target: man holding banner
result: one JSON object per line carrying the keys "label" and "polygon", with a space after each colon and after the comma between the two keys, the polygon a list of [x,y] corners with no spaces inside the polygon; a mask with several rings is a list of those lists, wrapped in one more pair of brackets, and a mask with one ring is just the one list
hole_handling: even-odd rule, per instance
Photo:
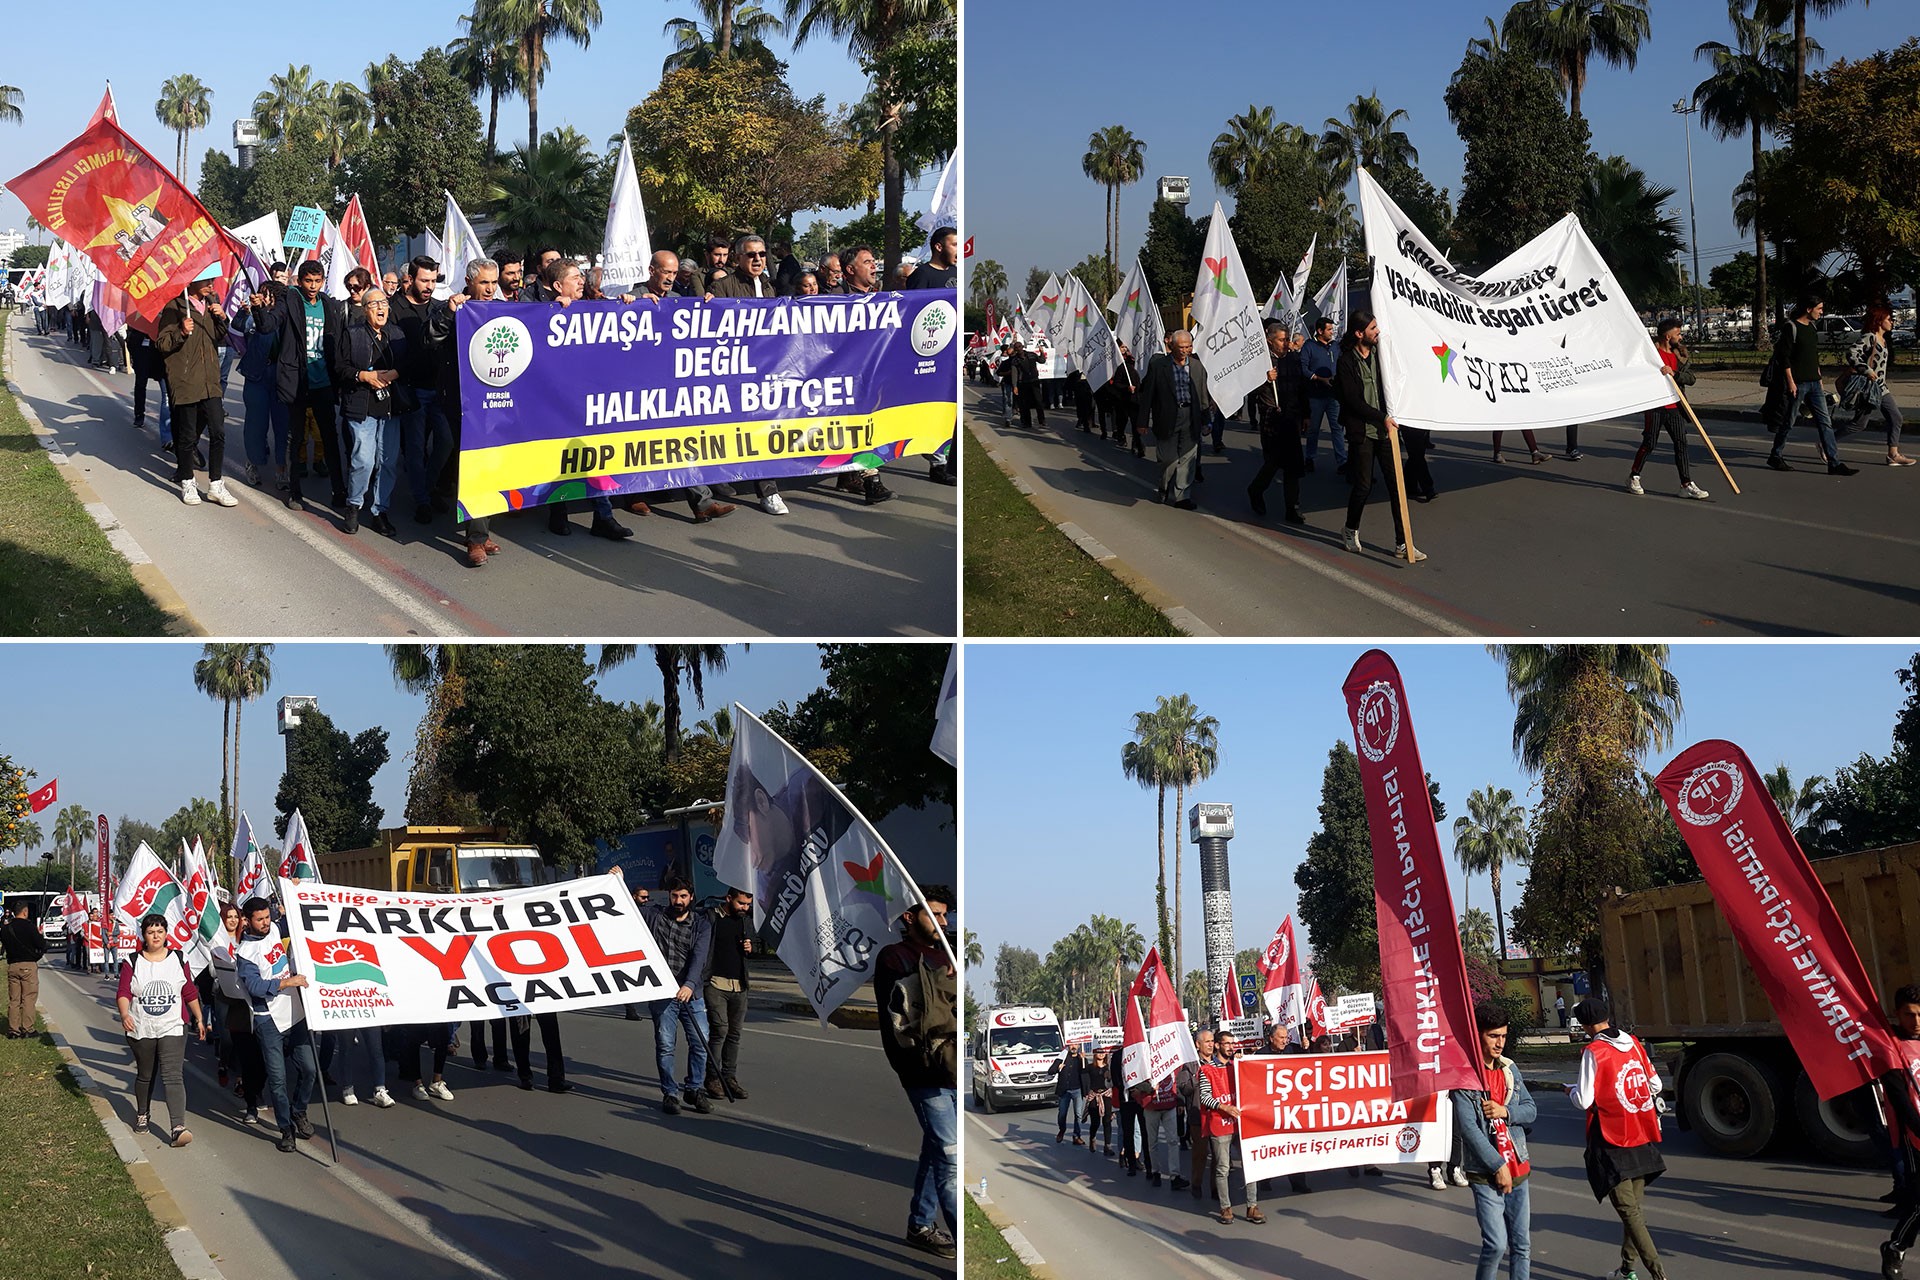
{"label": "man holding banner", "polygon": [[303,1006],[295,992],[309,985],[309,978],[293,971],[286,945],[274,925],[268,901],[255,896],[241,904],[246,926],[236,951],[236,971],[240,985],[247,993],[249,1010],[266,1069],[268,1087],[279,1132],[276,1148],[286,1154],[296,1150],[296,1139],[311,1139],[315,1132],[307,1117],[307,1107],[318,1073]]}
{"label": "man holding banner", "polygon": [[1383,477],[1396,540],[1395,556],[1420,561],[1427,557],[1416,549],[1410,551],[1400,487],[1395,478],[1398,467],[1398,424],[1391,415],[1378,351],[1382,330],[1372,312],[1360,308],[1351,317],[1336,368],[1335,384],[1342,427],[1346,434],[1351,487],[1343,536],[1345,550],[1358,553],[1363,550],[1359,535],[1360,521],[1371,492],[1373,471],[1377,462]]}

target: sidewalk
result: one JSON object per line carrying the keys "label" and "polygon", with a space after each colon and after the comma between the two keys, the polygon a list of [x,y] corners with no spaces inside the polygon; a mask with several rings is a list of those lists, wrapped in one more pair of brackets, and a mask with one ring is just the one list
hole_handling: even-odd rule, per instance
{"label": "sidewalk", "polygon": [[[1758,421],[1767,390],[1758,384],[1758,370],[1725,370],[1699,373],[1695,386],[1684,389],[1687,399],[1699,415]],[[1895,371],[1888,379],[1888,388],[1903,405],[1920,403],[1920,373]],[[1833,362],[1828,362],[1825,383],[1829,395],[1837,392],[1838,383]],[[1877,415],[1870,420],[1869,431],[1878,427]]]}

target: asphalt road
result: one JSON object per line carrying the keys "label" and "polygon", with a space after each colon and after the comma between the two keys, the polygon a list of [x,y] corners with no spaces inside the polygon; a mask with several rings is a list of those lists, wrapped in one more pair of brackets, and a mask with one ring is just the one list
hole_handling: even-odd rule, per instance
{"label": "asphalt road", "polygon": [[1827,476],[1810,428],[1797,432],[1786,451],[1792,474],[1765,468],[1770,438],[1757,422],[1710,418],[1704,423],[1742,492],[1735,496],[1691,428],[1690,464],[1709,501],[1682,498],[1666,438],[1644,467],[1645,497],[1624,489],[1640,433],[1638,424],[1616,421],[1580,428],[1581,462],[1564,462],[1562,431],[1540,433],[1551,462],[1530,466],[1518,432],[1507,432],[1504,465],[1493,464],[1488,436],[1437,436],[1429,457],[1439,497],[1411,508],[1414,543],[1431,558],[1413,567],[1392,558],[1392,525],[1379,484],[1362,521],[1363,556],[1340,548],[1348,492],[1322,439],[1319,470],[1302,481],[1305,527],[1284,526],[1278,481],[1267,495],[1270,517],[1253,515],[1245,491],[1259,465],[1257,432],[1229,423],[1225,458],[1206,453],[1196,513],[1152,503],[1158,469],[1073,424],[1072,412],[1049,412],[1044,430],[1001,426],[1000,393],[969,382],[964,393],[969,428],[1031,486],[1050,520],[1073,525],[1109,550],[1156,608],[1187,608],[1206,631],[1230,635],[1658,635],[1678,637],[1911,634],[1920,624],[1920,537],[1911,518],[1920,470],[1886,468],[1883,438],[1870,430],[1841,441],[1842,458],[1861,470],[1853,477]]}
{"label": "asphalt road", "polygon": [[[150,394],[146,429],[131,429],[132,376],[95,372],[65,338],[41,337],[18,316],[9,327],[9,371],[33,411],[126,529],[182,596],[190,613],[209,634],[250,636],[491,635],[535,636],[954,635],[956,628],[956,490],[929,481],[925,459],[908,459],[883,473],[897,499],[872,509],[829,484],[781,484],[792,514],[770,518],[749,502],[725,519],[696,526],[683,502],[663,503],[649,516],[617,515],[636,535],[620,544],[588,536],[585,516],[575,516],[571,537],[552,536],[541,512],[495,519],[492,534],[505,548],[481,570],[470,569],[450,517],[426,527],[412,522],[410,502],[396,512],[397,542],[365,529],[349,538],[322,504],[289,512],[273,491],[249,489],[242,479],[243,380],[235,369],[226,401],[228,485],[241,502],[237,508],[185,507],[158,446],[157,403]],[[325,499],[327,480],[307,480],[307,494]]]}
{"label": "asphalt road", "polygon": [[[533,1036],[535,1090],[519,1092],[510,1072],[474,1071],[466,1054],[468,1024],[445,1076],[455,1100],[418,1102],[389,1080],[398,1105],[376,1111],[363,1073],[359,1107],[332,1106],[342,1163],[330,1168],[323,1113],[316,1097],[309,1113],[321,1133],[291,1156],[275,1150],[272,1129],[239,1124],[239,1100],[216,1084],[212,1048],[189,1047],[187,1086],[193,1144],[169,1151],[153,1137],[135,1138],[227,1276],[263,1280],[406,1275],[412,1280],[474,1275],[520,1280],[751,1275],[861,1277],[954,1275],[954,1264],[911,1250],[901,1242],[920,1140],[919,1127],[872,1031],[821,1029],[812,1017],[782,1012],[773,993],[756,997],[741,1050],[740,1077],[751,1099],[715,1105],[715,1115],[667,1117],[659,1109],[651,1021],[627,1022],[618,1008],[559,1017],[573,1093],[547,1094],[538,1035]],[[89,1071],[112,1091],[115,1115],[132,1122],[132,1061],[114,1020],[107,979],[71,973],[51,961],[42,966],[41,1002]]]}
{"label": "asphalt road", "polygon": [[[1022,1232],[1060,1280],[1217,1280],[1246,1275],[1274,1275],[1296,1280],[1374,1280],[1378,1277],[1470,1276],[1478,1256],[1478,1233],[1468,1189],[1431,1190],[1423,1166],[1389,1166],[1385,1177],[1353,1180],[1341,1172],[1312,1173],[1309,1196],[1275,1190],[1261,1201],[1266,1224],[1219,1224],[1188,1193],[1147,1187],[1144,1176],[1128,1178],[1115,1161],[1054,1140],[1054,1109],[986,1114],[969,1110],[965,1120],[965,1186],[974,1191],[985,1176],[989,1198]],[[1714,1157],[1669,1123],[1664,1150],[1669,1172],[1648,1190],[1647,1228],[1675,1280],[1751,1280],[1758,1276],[1877,1277],[1879,1244],[1890,1228],[1877,1197],[1891,1186],[1887,1174],[1766,1158],[1742,1162]],[[1580,1116],[1557,1090],[1536,1088],[1541,1114],[1532,1139],[1532,1270],[1541,1280],[1590,1280],[1618,1266],[1619,1221],[1608,1206],[1596,1203],[1584,1178]],[[1238,1171],[1230,1182],[1237,1209],[1245,1208]]]}

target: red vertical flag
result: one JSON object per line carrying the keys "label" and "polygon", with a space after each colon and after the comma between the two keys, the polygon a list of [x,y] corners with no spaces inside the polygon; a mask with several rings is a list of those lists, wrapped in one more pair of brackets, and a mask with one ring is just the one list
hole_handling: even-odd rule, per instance
{"label": "red vertical flag", "polygon": [[51,780],[43,787],[31,793],[28,797],[28,805],[30,813],[38,813],[57,802],[57,778]]}
{"label": "red vertical flag", "polygon": [[5,184],[38,222],[92,260],[109,284],[124,291],[141,314],[153,318],[222,253],[217,224],[191,192],[118,126],[109,96],[87,130],[53,155]]}
{"label": "red vertical flag", "polygon": [[89,123],[89,128],[103,121],[118,124],[117,109],[109,81],[101,101]]}
{"label": "red vertical flag", "polygon": [[1845,926],[1748,757],[1737,745],[1710,739],[1685,750],[1662,771],[1655,783],[1819,1096],[1830,1099],[1904,1066],[1890,1025]]}
{"label": "red vertical flag", "polygon": [[1232,1021],[1246,1016],[1240,997],[1239,980],[1236,966],[1229,962],[1227,975],[1222,995],[1221,1017],[1225,1020]]}
{"label": "red vertical flag", "polygon": [[1262,956],[1257,969],[1263,980],[1263,998],[1272,1019],[1296,1030],[1305,1019],[1302,972],[1292,919],[1289,914],[1283,921]]}
{"label": "red vertical flag", "polygon": [[1156,948],[1150,949],[1129,991],[1129,1005],[1135,998],[1146,997],[1147,1003],[1144,1067],[1150,1080],[1157,1082],[1169,1076],[1181,1063],[1197,1061],[1197,1051],[1174,982],[1168,974]]}
{"label": "red vertical flag", "polygon": [[97,816],[97,889],[103,896],[102,901],[111,901],[106,897],[109,868],[109,821],[103,812]]}
{"label": "red vertical flag", "polygon": [[1401,678],[1390,657],[1378,649],[1364,653],[1350,672],[1343,687],[1353,726],[1373,852],[1376,909],[1387,1040],[1395,1101],[1405,1101],[1443,1089],[1483,1087],[1478,1036],[1446,869]]}

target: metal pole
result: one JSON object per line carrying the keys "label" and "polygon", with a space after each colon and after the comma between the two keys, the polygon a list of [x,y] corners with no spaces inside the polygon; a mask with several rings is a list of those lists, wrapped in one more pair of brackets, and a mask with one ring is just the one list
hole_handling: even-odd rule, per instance
{"label": "metal pole", "polygon": [[1695,211],[1693,173],[1691,154],[1691,116],[1699,109],[1683,99],[1675,103],[1674,111],[1682,115],[1685,128],[1688,177],[1690,237],[1692,244],[1695,326],[1695,343],[1703,340],[1703,315],[1697,228],[1697,215]]}

